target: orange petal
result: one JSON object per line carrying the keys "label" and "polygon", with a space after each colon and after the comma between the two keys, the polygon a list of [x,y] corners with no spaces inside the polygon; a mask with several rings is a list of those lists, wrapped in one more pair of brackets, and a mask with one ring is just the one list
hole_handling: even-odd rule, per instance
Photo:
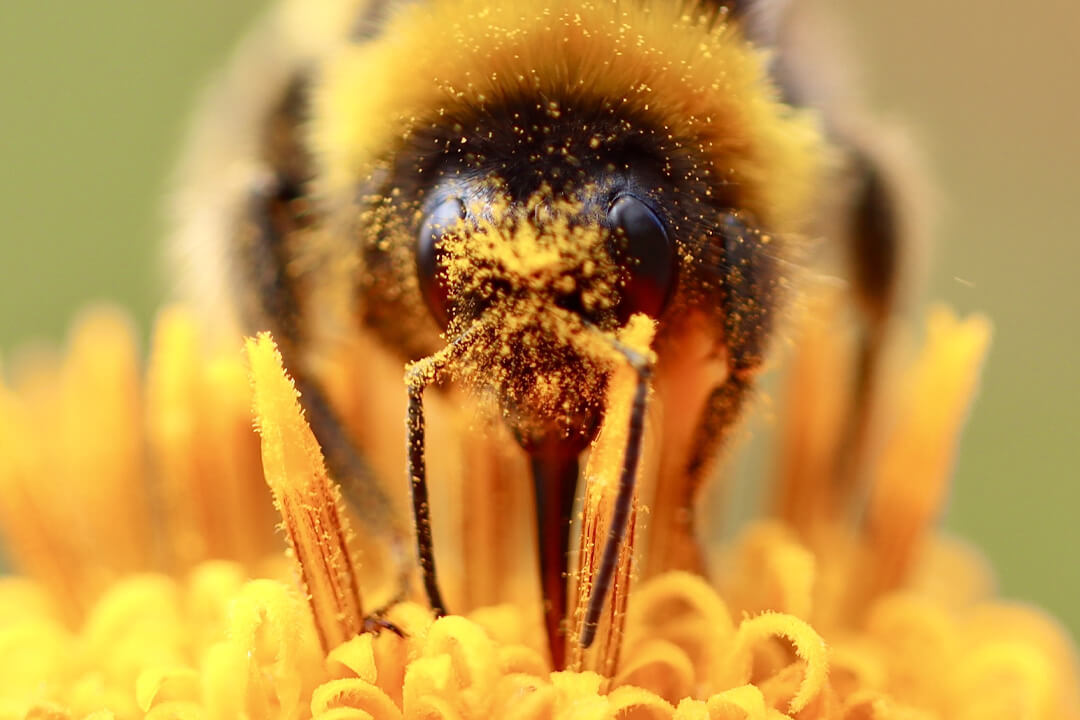
{"label": "orange petal", "polygon": [[935,306],[929,314],[927,338],[923,351],[904,384],[905,392],[899,419],[883,449],[872,480],[871,500],[867,510],[866,529],[872,555],[868,560],[868,574],[873,580],[871,591],[880,591],[894,587],[905,579],[930,524],[936,520],[943,503],[959,434],[978,385],[979,373],[990,339],[990,323],[980,315],[962,321],[945,308]]}

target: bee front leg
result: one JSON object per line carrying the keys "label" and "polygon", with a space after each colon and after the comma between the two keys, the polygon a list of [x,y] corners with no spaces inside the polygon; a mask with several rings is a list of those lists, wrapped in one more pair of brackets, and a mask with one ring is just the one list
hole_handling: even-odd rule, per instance
{"label": "bee front leg", "polygon": [[857,513],[862,501],[864,479],[862,475],[871,447],[878,379],[887,348],[892,322],[901,299],[903,255],[911,251],[912,243],[902,200],[902,186],[892,169],[854,136],[834,129],[835,140],[847,150],[851,191],[847,201],[846,235],[842,238],[849,267],[851,294],[859,322],[849,413],[836,451],[835,482],[838,496],[848,498],[853,512]]}
{"label": "bee front leg", "polygon": [[417,551],[425,591],[432,609],[436,616],[446,615],[446,605],[442,597],[437,577],[434,552],[434,545],[430,517],[430,504],[428,492],[425,453],[425,421],[423,407],[423,392],[432,379],[432,361],[427,363],[422,362],[408,366],[406,373],[406,383],[408,395],[407,433],[408,472],[411,492]]}
{"label": "bee front leg", "polygon": [[[766,354],[773,331],[775,308],[782,298],[778,261],[769,248],[773,239],[756,227],[748,215],[733,210],[719,219],[713,241],[703,245],[699,265],[701,276],[710,281],[711,313],[688,325],[672,353],[661,357],[658,369],[658,388],[682,404],[664,420],[678,429],[661,431],[670,438],[668,454],[661,457],[657,492],[651,509],[652,525],[646,571],[649,575],[676,568],[703,573],[704,562],[693,524],[698,496],[720,452],[728,445],[742,415],[743,407]],[[690,355],[689,366],[680,358]],[[688,436],[685,445],[677,440]]]}
{"label": "bee front leg", "polygon": [[442,597],[437,577],[431,521],[431,510],[428,491],[425,451],[425,433],[426,429],[423,405],[423,393],[428,386],[439,381],[441,375],[474,340],[476,332],[482,327],[482,323],[478,323],[458,336],[439,352],[408,364],[405,370],[405,384],[408,398],[406,451],[408,459],[408,477],[411,491],[417,555],[421,569],[424,588],[431,607],[436,616],[446,615],[446,605]]}

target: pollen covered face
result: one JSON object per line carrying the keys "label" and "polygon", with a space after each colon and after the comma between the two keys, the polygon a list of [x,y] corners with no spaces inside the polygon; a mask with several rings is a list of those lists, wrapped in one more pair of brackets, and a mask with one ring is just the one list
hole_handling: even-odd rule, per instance
{"label": "pollen covered face", "polygon": [[503,416],[526,449],[555,442],[572,444],[579,452],[592,437],[602,411],[607,362],[590,347],[590,336],[616,324],[618,299],[626,286],[614,256],[625,243],[625,233],[611,231],[585,212],[588,205],[534,194],[526,203],[515,204],[496,188],[494,202],[465,204],[456,197],[441,201],[422,226],[418,248],[418,278],[430,311],[446,328],[447,336],[465,344],[458,362],[449,368],[452,374],[500,407]]}
{"label": "pollen covered face", "polygon": [[[676,6],[602,2],[516,3],[511,7],[470,0],[397,7],[380,38],[344,46],[327,61],[314,92],[308,136],[316,164],[315,187],[331,213],[336,256],[355,255],[352,298],[358,303],[361,320],[413,359],[441,347],[438,330],[450,328],[451,306],[464,318],[512,288],[533,291],[605,330],[620,326],[636,311],[663,320],[691,308],[705,308],[719,326],[724,322],[721,294],[731,306],[761,301],[729,282],[732,270],[749,273],[725,232],[733,215],[749,230],[767,230],[770,257],[786,252],[777,240],[800,230],[823,145],[811,118],[780,102],[766,75],[764,56],[747,44],[736,26],[685,14]],[[474,239],[481,231],[489,241],[452,247],[436,232],[459,221]],[[543,280],[547,238],[570,232],[580,236],[558,240],[563,266]],[[754,281],[775,274],[754,243]],[[451,274],[440,271],[438,253],[456,252]],[[604,276],[609,261],[619,269],[617,276]],[[528,264],[538,273],[513,277]],[[446,293],[453,288],[461,295],[448,305]],[[617,231],[616,243],[600,237]]]}

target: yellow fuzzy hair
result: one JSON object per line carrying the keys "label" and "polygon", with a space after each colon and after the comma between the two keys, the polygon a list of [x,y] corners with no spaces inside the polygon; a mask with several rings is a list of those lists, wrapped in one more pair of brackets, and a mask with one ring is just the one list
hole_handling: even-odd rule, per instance
{"label": "yellow fuzzy hair", "polygon": [[460,104],[479,108],[505,97],[561,98],[588,95],[626,104],[638,117],[643,114],[712,165],[707,171],[724,173],[728,182],[737,183],[741,208],[753,211],[773,232],[798,229],[822,158],[821,137],[813,118],[782,103],[767,74],[765,53],[748,45],[735,25],[722,22],[713,27],[704,19],[684,13],[676,2],[647,4],[618,0],[585,2],[522,0],[501,3],[488,0],[436,0],[400,6],[375,41],[347,46],[328,61],[315,96],[310,139],[319,163],[319,191],[331,200],[353,198],[357,186],[395,153],[414,131],[438,121],[440,114]]}

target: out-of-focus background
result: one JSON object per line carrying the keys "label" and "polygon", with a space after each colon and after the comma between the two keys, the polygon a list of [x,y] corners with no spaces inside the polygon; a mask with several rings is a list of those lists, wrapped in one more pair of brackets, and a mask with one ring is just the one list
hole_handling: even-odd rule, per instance
{"label": "out-of-focus background", "polygon": [[[1004,595],[1045,606],[1080,635],[1080,375],[1080,199],[1080,56],[1074,32],[1080,24],[1080,4],[1053,1],[1019,11],[1008,0],[907,0],[903,3],[819,0],[843,21],[871,108],[904,125],[915,138],[932,176],[938,210],[929,294],[964,311],[985,311],[997,329],[979,400],[964,438],[947,523],[952,529],[983,547],[996,567]],[[187,0],[181,3],[134,3],[118,0],[87,3],[0,2],[0,348],[7,350],[32,339],[60,340],[73,314],[91,299],[110,299],[132,309],[144,330],[167,285],[158,258],[162,228],[160,203],[192,102],[264,0]]]}

